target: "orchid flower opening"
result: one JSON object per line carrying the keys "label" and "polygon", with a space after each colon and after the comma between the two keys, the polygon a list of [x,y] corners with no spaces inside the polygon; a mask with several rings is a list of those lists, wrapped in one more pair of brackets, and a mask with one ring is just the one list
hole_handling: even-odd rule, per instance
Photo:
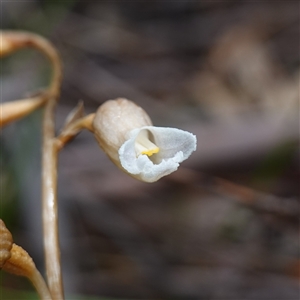
{"label": "orchid flower opening", "polygon": [[196,150],[196,136],[188,132],[174,128],[152,126],[151,120],[144,110],[132,102],[121,98],[116,100],[110,100],[104,103],[97,111],[93,124],[96,137],[102,149],[106,152],[113,162],[130,175],[142,181],[149,182],[154,182],[178,169],[180,163],[189,157],[192,152]]}

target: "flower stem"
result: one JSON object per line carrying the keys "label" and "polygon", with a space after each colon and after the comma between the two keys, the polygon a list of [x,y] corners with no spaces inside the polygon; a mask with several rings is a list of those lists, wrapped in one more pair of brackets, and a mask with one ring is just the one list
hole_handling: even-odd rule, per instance
{"label": "flower stem", "polygon": [[51,61],[53,66],[53,75],[51,85],[49,88],[49,92],[52,96],[45,105],[43,124],[42,168],[42,198],[44,245],[46,269],[48,284],[53,299],[64,299],[60,255],[60,251],[58,229],[57,191],[57,165],[58,153],[55,141],[55,120],[54,116],[55,108],[59,94],[62,74],[61,69],[61,64],[60,59],[54,47],[49,42],[41,41],[37,48],[43,51]]}
{"label": "flower stem", "polygon": [[55,97],[48,101],[45,107],[43,125],[42,170],[42,196],[43,204],[42,208],[43,212],[43,222],[44,244],[46,270],[49,288],[54,299],[63,299],[63,293],[62,278],[60,260],[60,251],[58,233],[58,222],[57,199],[57,149],[55,145],[54,124],[54,112],[56,101]]}

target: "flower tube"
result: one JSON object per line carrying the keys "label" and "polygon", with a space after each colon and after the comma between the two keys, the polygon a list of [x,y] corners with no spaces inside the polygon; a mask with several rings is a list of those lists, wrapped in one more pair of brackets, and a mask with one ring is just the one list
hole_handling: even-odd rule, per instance
{"label": "flower tube", "polygon": [[196,148],[196,136],[190,133],[176,128],[158,127],[153,126],[149,117],[143,109],[132,102],[122,98],[115,100],[110,100],[101,105],[96,113],[93,124],[94,129],[94,133],[101,147],[107,154],[113,162],[130,175],[142,181],[149,182],[154,182],[161,178],[177,170],[179,163],[187,159]]}

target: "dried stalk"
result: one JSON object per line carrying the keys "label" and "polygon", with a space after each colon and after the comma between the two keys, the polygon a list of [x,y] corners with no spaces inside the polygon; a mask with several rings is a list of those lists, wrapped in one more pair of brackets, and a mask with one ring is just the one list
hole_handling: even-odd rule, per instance
{"label": "dried stalk", "polygon": [[[49,289],[53,299],[64,300],[60,259],[60,251],[58,235],[57,189],[57,148],[55,142],[55,127],[54,114],[55,108],[59,95],[62,75],[60,58],[54,46],[45,39],[35,34],[24,32],[2,31],[2,40],[6,42],[4,55],[20,48],[31,47],[39,50],[49,58],[53,67],[53,75],[50,87],[47,91],[49,98],[45,105],[45,109],[43,123],[42,169],[42,186],[43,218],[44,246],[46,266],[46,270]],[[39,280],[37,276],[36,280]]]}
{"label": "dried stalk", "polygon": [[60,251],[58,233],[58,222],[57,199],[57,158],[58,152],[55,144],[54,125],[54,111],[56,103],[56,98],[51,98],[46,105],[45,108],[43,124],[42,169],[42,182],[43,222],[44,244],[46,270],[49,288],[54,299],[63,299],[63,293],[62,278],[60,260]]}
{"label": "dried stalk", "polygon": [[53,299],[64,299],[60,258],[60,251],[58,231],[57,189],[57,156],[58,154],[55,142],[55,124],[54,115],[56,103],[58,99],[62,73],[60,59],[54,47],[48,42],[41,41],[41,43],[37,43],[38,48],[44,52],[49,58],[53,65],[53,77],[49,92],[51,96],[47,104],[46,102],[43,123],[43,135],[42,158],[42,191],[43,213],[43,221],[44,243],[45,259],[48,284]]}

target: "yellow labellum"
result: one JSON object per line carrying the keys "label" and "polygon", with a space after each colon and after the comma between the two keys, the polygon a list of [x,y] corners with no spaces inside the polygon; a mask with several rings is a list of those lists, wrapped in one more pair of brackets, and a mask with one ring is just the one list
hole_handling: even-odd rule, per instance
{"label": "yellow labellum", "polygon": [[145,131],[141,131],[137,138],[135,142],[135,148],[137,157],[142,154],[144,154],[148,156],[152,156],[154,154],[159,152],[159,147],[156,145],[151,141],[150,140],[148,135],[148,131],[144,130]]}
{"label": "yellow labellum", "polygon": [[148,156],[152,156],[154,154],[159,152],[159,148],[157,147],[154,149],[153,149],[146,151],[142,151],[141,154],[146,154]]}

